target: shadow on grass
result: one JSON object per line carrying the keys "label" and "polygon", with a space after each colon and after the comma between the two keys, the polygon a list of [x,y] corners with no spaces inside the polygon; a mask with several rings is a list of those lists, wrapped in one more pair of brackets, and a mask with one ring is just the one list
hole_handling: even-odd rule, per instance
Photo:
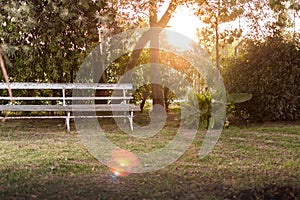
{"label": "shadow on grass", "polygon": [[62,177],[54,176],[50,176],[34,180],[19,180],[21,183],[17,185],[13,185],[0,190],[0,198],[3,199],[188,199],[247,199],[251,200],[262,199],[267,199],[290,200],[299,198],[300,192],[300,186],[283,185],[269,185],[259,188],[252,188],[244,190],[237,190],[221,182],[218,183],[213,180],[205,179],[199,175],[197,179],[186,176],[180,176],[165,172],[158,173],[138,174],[133,174],[127,177],[116,178],[107,173],[102,173],[90,175],[81,175]]}

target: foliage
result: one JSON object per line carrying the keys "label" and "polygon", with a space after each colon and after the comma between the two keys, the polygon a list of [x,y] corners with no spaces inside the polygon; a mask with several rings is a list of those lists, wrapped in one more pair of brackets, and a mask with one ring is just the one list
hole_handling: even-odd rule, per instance
{"label": "foliage", "polygon": [[118,31],[114,24],[114,10],[110,8],[108,4],[103,1],[77,1],[71,0],[49,1],[44,0],[39,2],[33,0],[27,1],[14,1],[6,0],[1,2],[0,11],[1,15],[0,22],[1,27],[0,36],[0,42],[14,67],[7,70],[12,81],[51,82],[71,82],[75,79],[76,71],[87,54],[98,42],[98,31],[100,27],[108,33]]}
{"label": "foliage", "polygon": [[299,17],[299,11],[300,9],[299,2],[286,0],[253,0],[235,1],[218,0],[214,1],[206,1],[198,6],[195,12],[206,26],[197,31],[200,45],[208,52],[212,54],[214,58],[217,62],[218,56],[215,56],[218,52],[216,43],[219,43],[219,57],[224,57],[228,50],[227,48],[234,44],[236,40],[237,44],[242,41],[243,38],[260,39],[280,33],[296,32],[296,24]]}
{"label": "foliage", "polygon": [[[184,99],[183,95],[185,94],[186,81],[192,84],[196,83],[195,79],[199,79],[198,77],[196,78],[196,74],[200,76],[198,71],[192,67],[190,65],[186,60],[179,56],[165,51],[160,51],[160,64],[161,82],[163,87],[164,101],[165,107],[167,111],[169,106],[175,99]],[[142,52],[137,63],[140,66],[134,68],[133,78],[132,80],[134,85],[139,88],[135,88],[134,97],[134,102],[139,102],[142,110],[146,100],[152,98],[152,90],[150,82],[151,78],[150,77],[149,54],[149,49],[142,50]],[[202,86],[199,80],[198,82],[197,83],[199,87]],[[123,65],[121,69],[125,66]]]}
{"label": "foliage", "polygon": [[[243,14],[243,6],[240,2],[232,1],[206,1],[203,5],[202,3],[196,13],[200,19],[206,26],[199,31],[198,36],[200,40],[201,45],[209,52],[213,51],[212,47],[216,42],[216,37],[219,37],[219,41],[222,45],[226,44],[230,44],[237,38],[241,37],[241,29],[224,30],[222,31],[218,29],[220,29],[220,25],[226,23],[234,21]],[[217,30],[218,32],[218,36],[215,35]]]}
{"label": "foliage", "polygon": [[252,96],[253,96],[252,94],[244,93],[230,93],[232,94],[227,93],[227,107],[226,114],[233,114],[235,111],[236,104],[241,103],[243,103],[247,101],[251,100]]}
{"label": "foliage", "polygon": [[232,59],[223,70],[223,79],[227,89],[229,92],[248,93],[253,95],[253,97],[250,101],[237,105],[237,114],[257,120],[295,120],[300,119],[300,115],[299,111],[300,107],[300,49],[300,43],[295,40],[288,39],[281,36],[276,36],[274,37],[269,37],[264,41],[260,42],[246,41],[243,49],[242,49],[240,57],[236,59]]}
{"label": "foliage", "polygon": [[[164,105],[167,111],[169,106],[175,99],[181,99],[183,98],[185,83],[186,81],[183,75],[178,71],[172,68],[161,65],[160,67],[161,77],[161,82],[163,89]],[[134,92],[134,101],[139,102],[142,110],[145,103],[147,99],[151,99],[153,93],[152,89],[152,85],[150,82],[150,76],[149,74],[150,68],[149,64],[144,64],[140,67],[135,68],[133,76],[133,84],[138,87]],[[140,59],[143,58],[145,62],[149,56],[149,52],[145,52]],[[171,65],[173,67],[177,67],[172,65]]]}
{"label": "foliage", "polygon": [[182,105],[181,113],[183,121],[184,124],[188,127],[193,127],[197,128],[200,123],[206,123],[206,126],[208,126],[209,120],[211,116],[211,96],[208,92],[205,92],[197,94],[191,92],[188,96],[187,102]]}
{"label": "foliage", "polygon": [[242,33],[242,29],[239,27],[234,29],[221,31],[220,26],[221,28],[221,23],[222,24],[234,21],[242,15],[244,11],[243,6],[245,2],[241,3],[236,1],[221,1],[219,0],[215,1],[205,1],[205,3],[201,5],[199,10],[196,13],[204,24],[208,25],[207,26],[198,31],[198,37],[201,45],[205,48],[207,52],[213,54],[213,57],[215,60],[217,68],[220,69],[220,47],[223,47],[227,44],[231,44],[237,39],[241,37]]}
{"label": "foliage", "polygon": [[[214,126],[214,123],[218,123],[211,119],[212,105],[212,98],[210,93],[208,92],[204,92],[196,94],[194,93],[190,93],[188,97],[188,101],[182,105],[182,115],[183,123],[189,127],[197,127],[200,123],[200,125],[203,124],[208,128],[209,123],[212,123],[212,126]],[[226,106],[226,115],[231,114],[235,112],[236,103],[237,104],[242,103],[248,101],[252,98],[252,94],[242,93],[233,93],[231,94],[227,93],[226,95],[227,99]]]}
{"label": "foliage", "polygon": [[[0,20],[0,44],[13,66],[7,68],[10,81],[17,82],[34,82],[69,83],[74,81],[78,70],[83,61],[88,54],[95,46],[99,44],[99,36],[106,37],[122,30],[115,24],[116,16],[116,11],[108,2],[102,1],[67,0],[51,1],[45,0],[39,1],[31,0],[27,1],[23,0],[19,1],[5,0],[0,2],[0,11],[1,15]],[[55,96],[60,90],[47,91],[49,96]],[[36,91],[29,91],[25,93],[31,96]],[[14,96],[19,96],[15,91]],[[1,91],[2,93],[5,94],[5,91]]]}

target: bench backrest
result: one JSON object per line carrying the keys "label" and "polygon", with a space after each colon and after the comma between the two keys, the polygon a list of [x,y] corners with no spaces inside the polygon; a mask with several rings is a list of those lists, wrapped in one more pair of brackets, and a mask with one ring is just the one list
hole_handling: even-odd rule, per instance
{"label": "bench backrest", "polygon": [[[110,84],[88,83],[38,83],[26,82],[28,83],[20,82],[10,82],[10,87],[13,91],[16,90],[61,90],[61,96],[19,96],[13,97],[14,101],[38,100],[61,101],[63,105],[67,105],[67,101],[78,100],[119,100],[127,102],[132,99],[131,94],[127,92],[133,89],[132,84],[123,83],[121,84]],[[95,91],[96,90],[111,90],[116,91],[113,96],[108,94],[104,96],[94,97],[96,96],[87,95],[85,94],[93,94],[96,92],[84,93],[86,96],[81,96],[77,95],[73,96],[69,95],[67,96],[66,90],[74,91],[89,90]],[[7,90],[8,88],[7,83],[0,83],[0,90]],[[0,100],[10,100],[10,97],[6,96],[0,96]]]}

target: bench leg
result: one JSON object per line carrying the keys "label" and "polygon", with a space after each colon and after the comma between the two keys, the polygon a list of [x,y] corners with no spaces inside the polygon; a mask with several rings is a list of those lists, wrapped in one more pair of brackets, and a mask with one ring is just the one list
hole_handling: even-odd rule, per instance
{"label": "bench leg", "polygon": [[[130,122],[130,115],[127,114],[129,113],[125,111],[124,114],[125,117],[126,115]],[[126,124],[127,120],[126,122],[126,116],[123,121],[123,124]]]}
{"label": "bench leg", "polygon": [[130,125],[130,128],[132,132],[133,130],[133,111],[130,111],[130,116],[128,117]]}
{"label": "bench leg", "polygon": [[70,132],[70,112],[67,113],[66,122],[66,126],[67,132]]}

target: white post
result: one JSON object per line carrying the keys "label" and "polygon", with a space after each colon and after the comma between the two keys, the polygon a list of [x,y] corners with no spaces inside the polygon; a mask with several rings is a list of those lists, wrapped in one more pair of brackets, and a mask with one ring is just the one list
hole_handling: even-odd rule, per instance
{"label": "white post", "polygon": [[67,115],[66,120],[66,124],[67,132],[70,132],[70,112],[68,112]]}
{"label": "white post", "polygon": [[128,101],[127,103],[126,96],[126,89],[121,90],[123,91],[123,95],[125,104],[129,103]]}
{"label": "white post", "polygon": [[130,111],[130,118],[129,116],[130,128],[132,132],[133,130],[133,111]]}
{"label": "white post", "polygon": [[63,99],[63,106],[66,106],[66,103],[65,96],[66,98],[65,93],[65,89],[63,87],[62,91]]}

